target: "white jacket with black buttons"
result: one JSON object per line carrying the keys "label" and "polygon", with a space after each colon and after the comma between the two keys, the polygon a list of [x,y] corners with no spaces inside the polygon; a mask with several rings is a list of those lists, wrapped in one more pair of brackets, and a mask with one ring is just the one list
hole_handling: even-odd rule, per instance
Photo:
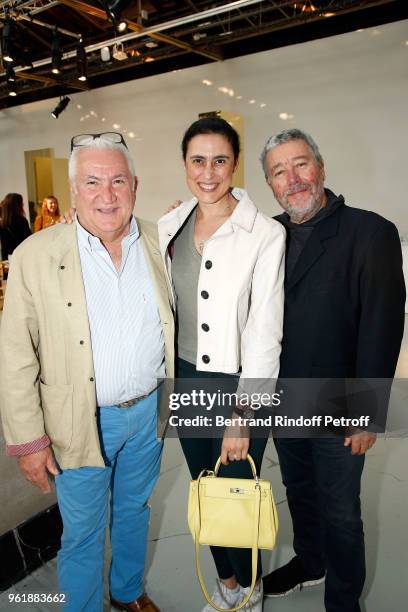
{"label": "white jacket with black buttons", "polygon": [[[232,193],[239,202],[232,214],[204,245],[198,286],[197,351],[196,366],[198,370],[229,373],[236,373],[241,369],[241,378],[274,378],[278,377],[283,323],[285,230],[280,223],[260,212],[242,189],[234,188]],[[197,203],[197,199],[193,198],[165,215],[158,222],[160,249],[171,285],[171,257],[168,248],[173,238],[182,226]]]}

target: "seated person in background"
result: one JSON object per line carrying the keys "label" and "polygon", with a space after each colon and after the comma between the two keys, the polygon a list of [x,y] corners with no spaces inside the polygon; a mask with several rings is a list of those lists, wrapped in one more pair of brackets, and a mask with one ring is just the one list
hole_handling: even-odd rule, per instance
{"label": "seated person in background", "polygon": [[56,197],[51,195],[43,199],[41,211],[37,216],[35,220],[34,227],[34,232],[41,230],[58,223],[60,216],[59,206],[58,201]]}

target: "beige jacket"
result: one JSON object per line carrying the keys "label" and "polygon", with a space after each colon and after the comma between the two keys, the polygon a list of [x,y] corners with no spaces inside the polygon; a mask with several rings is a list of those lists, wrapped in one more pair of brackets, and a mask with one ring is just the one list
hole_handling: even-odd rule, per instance
{"label": "beige jacket", "polygon": [[[13,253],[2,320],[0,340],[0,401],[5,438],[8,445],[25,444],[49,434],[57,461],[62,468],[75,468],[83,466],[103,466],[96,419],[96,395],[90,333],[76,234],[76,225],[57,225],[30,237]],[[144,252],[151,272],[164,334],[165,346],[166,373],[169,378],[174,378],[174,325],[167,284],[158,247],[156,227],[152,224],[138,220]],[[167,415],[161,414],[158,432],[163,433]]]}

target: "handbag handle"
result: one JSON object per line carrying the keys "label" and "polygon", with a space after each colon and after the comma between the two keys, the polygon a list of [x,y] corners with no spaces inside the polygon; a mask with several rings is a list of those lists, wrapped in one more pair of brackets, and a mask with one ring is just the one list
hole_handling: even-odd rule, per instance
{"label": "handbag handle", "polygon": [[[257,472],[255,463],[250,454],[248,453],[246,458],[250,464],[252,471],[253,476],[256,481],[258,480]],[[217,461],[214,470],[214,476],[217,476],[221,465],[221,456],[220,456]]]}
{"label": "handbag handle", "polygon": [[[261,491],[256,472],[256,468],[252,458],[248,453],[247,457],[250,463],[256,481],[255,488],[255,497],[253,518],[252,553],[251,557],[252,563],[252,579],[249,592],[239,605],[226,611],[225,608],[220,608],[214,603],[209,595],[202,576],[199,555],[199,538],[201,523],[201,519],[200,496],[199,491],[201,478],[208,470],[203,470],[200,474],[197,480],[196,494],[197,498],[197,511],[194,529],[195,533],[195,553],[196,571],[199,581],[201,589],[207,601],[213,608],[219,612],[237,612],[244,607],[252,595],[255,587],[256,582],[258,559],[258,546],[260,515]],[[222,459],[219,457],[214,470],[214,477],[217,473]]]}

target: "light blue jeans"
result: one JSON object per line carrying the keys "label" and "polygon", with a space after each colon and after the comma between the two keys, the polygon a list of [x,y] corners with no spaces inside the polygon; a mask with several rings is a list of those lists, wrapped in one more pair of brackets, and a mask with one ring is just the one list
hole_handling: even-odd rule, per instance
{"label": "light blue jeans", "polygon": [[99,409],[99,425],[101,445],[107,467],[86,467],[64,470],[56,478],[56,487],[59,506],[63,521],[62,545],[58,557],[58,573],[60,592],[67,593],[67,601],[63,610],[71,612],[101,612],[103,608],[103,581],[105,534],[108,518],[108,505],[110,492],[110,537],[112,553],[109,581],[111,595],[120,601],[129,602],[140,596],[143,591],[143,578],[147,545],[149,513],[148,501],[158,477],[160,468],[162,444],[156,437],[157,407],[157,393],[153,392],[149,397],[126,409],[115,406],[107,406]]}

